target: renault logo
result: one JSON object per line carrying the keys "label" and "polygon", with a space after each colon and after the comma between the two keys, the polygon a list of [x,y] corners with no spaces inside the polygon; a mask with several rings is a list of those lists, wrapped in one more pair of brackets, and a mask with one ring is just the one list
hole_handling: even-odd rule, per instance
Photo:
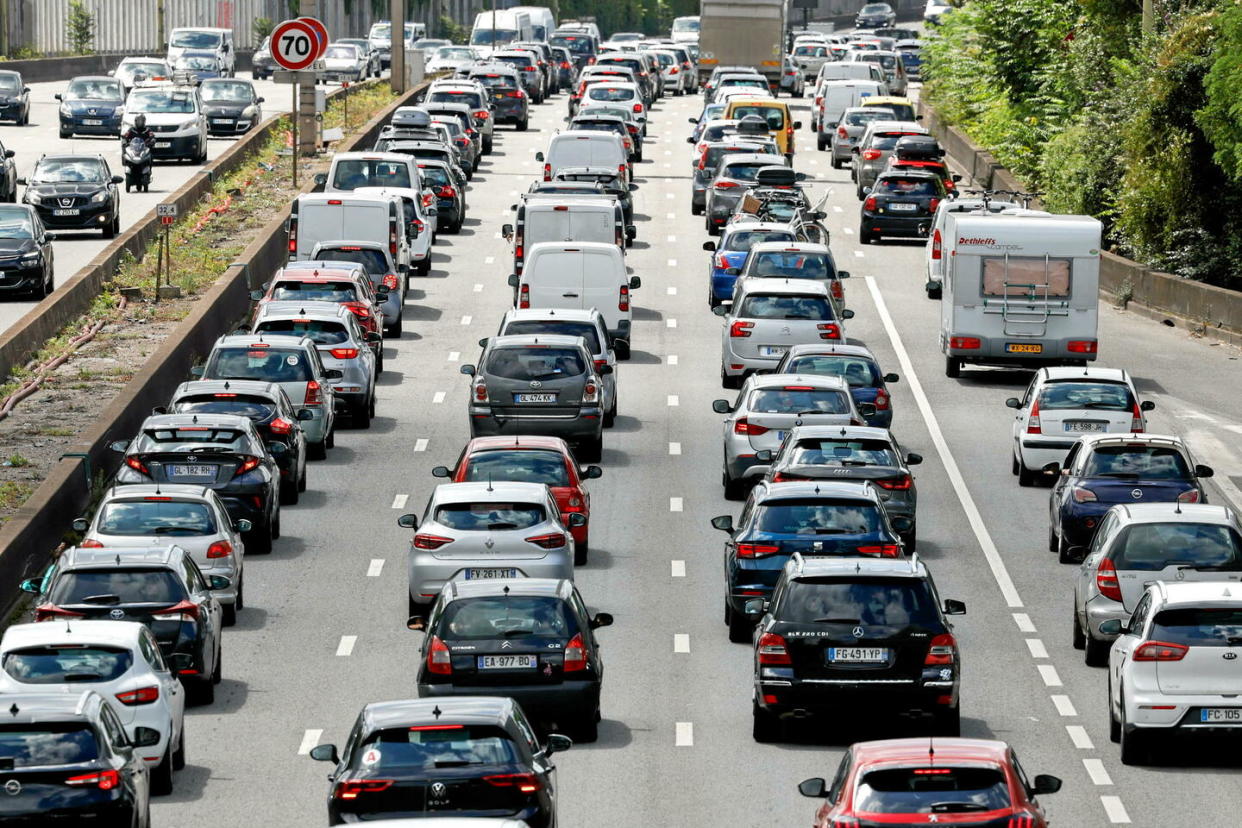
{"label": "renault logo", "polygon": [[529,384],[530,388],[535,388],[537,389],[542,387],[542,383],[537,380],[532,380]]}
{"label": "renault logo", "polygon": [[4,788],[5,792],[11,796],[15,796],[21,793],[22,789],[21,783],[15,779],[10,779],[5,783]]}
{"label": "renault logo", "polygon": [[489,536],[484,542],[485,547],[489,549],[493,548],[495,541]]}
{"label": "renault logo", "polygon": [[1141,499],[1143,496],[1143,489],[1136,488],[1131,490],[1131,494],[1134,499]]}
{"label": "renault logo", "polygon": [[860,626],[855,626],[852,631],[853,636],[856,638],[861,638],[864,634],[864,629]]}
{"label": "renault logo", "polygon": [[124,618],[126,614],[124,610],[120,609],[112,609],[109,614],[111,618],[119,620]]}

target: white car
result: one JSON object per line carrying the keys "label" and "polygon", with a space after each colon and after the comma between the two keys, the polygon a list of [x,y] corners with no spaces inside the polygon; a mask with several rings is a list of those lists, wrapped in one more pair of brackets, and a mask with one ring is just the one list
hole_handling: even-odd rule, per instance
{"label": "white car", "polygon": [[370,56],[355,44],[329,43],[322,59],[324,66],[318,76],[321,82],[333,81],[358,83],[366,78],[370,65]]}
{"label": "white car", "polygon": [[223,607],[223,622],[227,627],[235,624],[238,611],[244,606],[244,578],[243,565],[245,550],[242,533],[251,529],[249,520],[233,521],[215,491],[202,485],[166,484],[138,484],[108,488],[92,519],[79,518],[72,522],[74,529],[84,533],[82,548],[142,548],[172,542],[189,552],[205,577],[219,575],[231,580],[229,588],[213,592]]}
{"label": "white car", "polygon": [[172,76],[172,70],[170,66],[162,57],[125,57],[121,61],[111,75],[121,81],[127,92],[139,83],[146,81],[169,80]]}
{"label": "white car", "polygon": [[204,163],[207,158],[208,125],[204,105],[195,87],[162,82],[143,82],[133,88],[126,98],[121,130],[123,134],[131,128],[138,114],[145,115],[147,127],[153,131],[155,139],[151,152],[153,159],[166,160],[187,160],[193,163]]}
{"label": "white car", "polygon": [[186,692],[174,671],[190,667],[190,656],[181,653],[166,660],[148,626],[137,622],[102,620],[74,620],[10,625],[0,642],[0,693],[17,693],[57,689],[78,693],[91,689],[108,699],[131,739],[139,726],[159,731],[160,742],[140,750],[151,772],[152,793],[172,792],[172,772],[185,766],[184,713]]}
{"label": "white car", "polygon": [[1012,471],[1023,487],[1033,485],[1046,465],[1053,463],[1063,465],[1069,451],[1082,435],[1102,433],[1143,433],[1147,427],[1143,413],[1156,407],[1152,401],[1140,401],[1130,376],[1125,370],[1093,367],[1044,367],[1036,372],[1023,397],[1006,399],[1006,406],[1016,410],[1012,427],[1013,448]]}
{"label": "white car", "polygon": [[934,25],[938,25],[945,14],[949,13],[953,10],[953,6],[946,0],[927,0],[924,11],[924,21],[929,24]]}
{"label": "white car", "polygon": [[1238,654],[1242,636],[1242,592],[1235,581],[1166,582],[1151,582],[1127,623],[1111,619],[1100,624],[1101,634],[1118,634],[1109,655],[1108,702],[1111,739],[1120,743],[1121,762],[1128,765],[1143,764],[1154,759],[1154,742],[1159,735],[1228,732],[1236,738],[1242,723]]}

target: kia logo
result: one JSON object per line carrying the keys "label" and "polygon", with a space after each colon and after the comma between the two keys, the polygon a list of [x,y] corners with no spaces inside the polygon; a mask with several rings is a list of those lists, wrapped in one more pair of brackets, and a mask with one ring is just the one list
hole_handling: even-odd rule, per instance
{"label": "kia logo", "polygon": [[1234,660],[1238,658],[1236,652],[1231,651],[1227,651],[1222,656],[1224,660]]}

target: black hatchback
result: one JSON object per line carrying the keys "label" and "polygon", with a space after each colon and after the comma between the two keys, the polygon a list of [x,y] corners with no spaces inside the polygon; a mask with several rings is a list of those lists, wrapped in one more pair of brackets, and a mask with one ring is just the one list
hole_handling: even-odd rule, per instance
{"label": "black hatchback", "polygon": [[52,242],[35,210],[28,205],[0,205],[0,295],[27,294],[40,298],[47,296],[54,288],[54,252]]}
{"label": "black hatchback", "polygon": [[861,209],[859,241],[865,244],[889,236],[912,238],[926,238],[940,202],[948,195],[943,179],[935,173],[903,170],[880,173],[871,188],[864,188],[865,197]]}
{"label": "black hatchback", "polygon": [[312,759],[335,763],[328,800],[329,825],[388,819],[438,817],[503,817],[523,821],[532,828],[550,828],[556,825],[556,769],[550,757],[573,746],[569,737],[552,733],[541,743],[517,701],[496,696],[465,696],[453,698],[406,700],[372,703],[364,707],[353,726],[342,752],[333,744],[316,745],[310,752]]}
{"label": "black hatchback", "polygon": [[43,155],[29,176],[17,181],[26,187],[21,201],[34,207],[46,228],[51,231],[100,229],[105,239],[114,237],[120,232],[120,200],[117,185],[123,182],[123,178],[112,174],[107,161],[100,155]]}

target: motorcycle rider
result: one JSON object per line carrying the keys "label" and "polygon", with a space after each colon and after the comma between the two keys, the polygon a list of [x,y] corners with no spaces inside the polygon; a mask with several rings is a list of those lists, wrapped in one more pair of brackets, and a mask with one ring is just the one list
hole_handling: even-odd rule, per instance
{"label": "motorcycle rider", "polygon": [[122,135],[122,141],[126,143],[137,137],[145,142],[149,148],[154,146],[155,137],[153,131],[148,128],[146,124],[146,119],[144,114],[138,114],[135,119],[132,127]]}
{"label": "motorcycle rider", "polygon": [[[132,127],[126,131],[122,137],[123,144],[126,148],[122,160],[126,168],[126,192],[130,192],[132,186],[138,186],[140,190],[145,192],[150,183],[151,153],[155,145],[155,139],[153,131],[147,127],[145,114],[137,114]],[[131,160],[128,145],[133,140],[141,141],[146,153],[141,153],[137,156],[144,159],[141,161]]]}

